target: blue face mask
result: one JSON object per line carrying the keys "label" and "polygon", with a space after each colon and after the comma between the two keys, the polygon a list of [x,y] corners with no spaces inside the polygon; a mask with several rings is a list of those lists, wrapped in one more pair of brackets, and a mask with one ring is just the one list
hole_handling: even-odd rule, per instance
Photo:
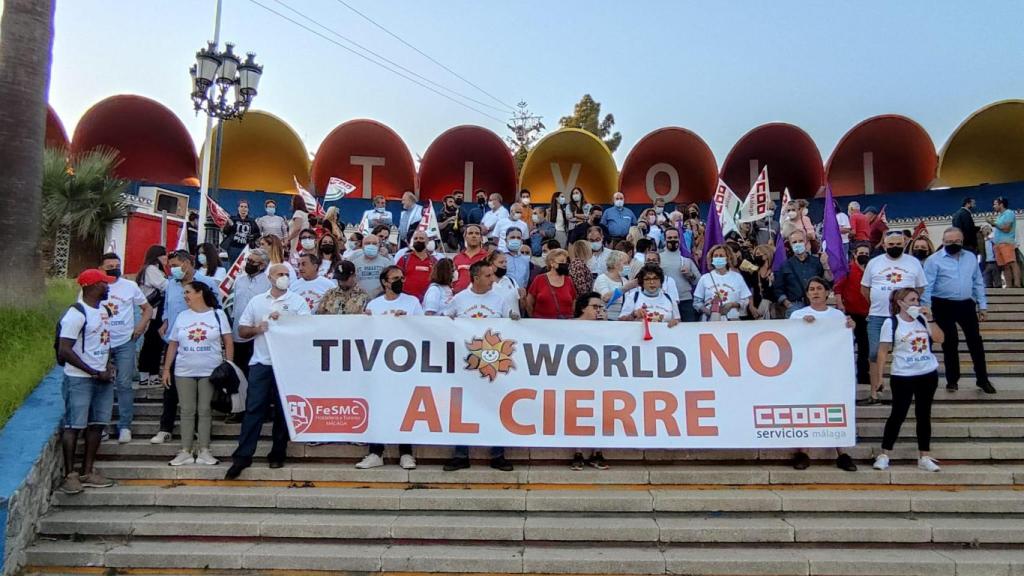
{"label": "blue face mask", "polygon": [[522,239],[511,239],[507,241],[507,246],[510,252],[517,253],[522,246]]}
{"label": "blue face mask", "polygon": [[595,241],[596,242],[591,242],[590,244],[592,251],[599,251],[603,248],[603,244],[601,242]]}
{"label": "blue face mask", "polygon": [[205,266],[207,263],[207,259],[205,254],[199,254],[198,257],[198,261],[200,264]]}
{"label": "blue face mask", "polygon": [[645,289],[644,288],[643,292],[645,296],[650,297],[656,297],[660,293],[660,289],[649,290]]}
{"label": "blue face mask", "polygon": [[712,257],[712,263],[713,267],[717,269],[722,269],[726,267],[727,261],[726,257],[718,256],[720,257]]}
{"label": "blue face mask", "polygon": [[626,277],[630,277],[631,273],[631,266],[628,266],[628,265],[623,267],[622,272],[621,274]]}
{"label": "blue face mask", "polygon": [[170,270],[172,277],[176,280],[180,280],[185,276],[183,269],[179,266],[172,266]]}
{"label": "blue face mask", "polygon": [[379,246],[371,244],[364,247],[363,248],[364,255],[368,257],[373,258],[377,256],[379,252]]}
{"label": "blue face mask", "polygon": [[271,216],[275,215],[276,211],[276,207],[272,206],[267,206],[266,209],[266,214],[270,216]]}
{"label": "blue face mask", "polygon": [[794,254],[798,255],[802,254],[806,252],[806,248],[805,244],[801,242],[802,243],[792,243],[792,249]]}

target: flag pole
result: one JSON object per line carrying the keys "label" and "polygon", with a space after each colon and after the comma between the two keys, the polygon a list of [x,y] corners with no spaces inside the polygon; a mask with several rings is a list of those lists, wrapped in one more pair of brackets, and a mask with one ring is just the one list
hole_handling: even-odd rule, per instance
{"label": "flag pole", "polygon": [[[207,115],[207,119],[203,149],[203,158],[200,188],[199,211],[197,236],[199,244],[205,243],[205,239],[207,212],[207,200],[209,189],[211,158],[211,139],[214,122],[212,116]],[[222,0],[217,0],[215,10],[214,34],[213,41],[215,46],[219,44],[219,40],[221,24]],[[187,228],[187,219],[183,225]]]}

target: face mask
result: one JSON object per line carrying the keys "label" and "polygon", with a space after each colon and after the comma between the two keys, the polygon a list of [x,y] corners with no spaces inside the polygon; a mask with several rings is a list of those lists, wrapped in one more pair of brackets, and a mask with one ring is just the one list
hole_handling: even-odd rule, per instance
{"label": "face mask", "polygon": [[392,282],[390,286],[391,291],[397,294],[402,292],[404,285],[404,280],[397,280]]}
{"label": "face mask", "polygon": [[886,248],[887,255],[894,259],[902,256],[904,249],[900,246],[894,246]]}
{"label": "face mask", "polygon": [[121,269],[119,268],[113,268],[115,269],[108,270],[107,269],[106,274],[115,278],[119,278],[121,275]]}
{"label": "face mask", "polygon": [[364,254],[368,257],[373,258],[377,256],[379,252],[379,246],[371,244],[370,245],[364,246],[363,249]]}
{"label": "face mask", "polygon": [[916,318],[921,315],[921,307],[916,305],[907,307],[907,314],[913,318]]}
{"label": "face mask", "polygon": [[566,198],[563,196],[559,196],[557,201],[559,205],[564,205],[568,202],[566,202]]}
{"label": "face mask", "polygon": [[529,197],[522,197],[520,200],[521,203],[526,205],[530,205],[531,201],[531,198]]}
{"label": "face mask", "polygon": [[624,200],[618,199],[614,201],[614,206],[620,208],[624,206]]}
{"label": "face mask", "polygon": [[649,216],[647,219],[649,225],[653,225],[655,224],[657,220],[656,216]]}
{"label": "face mask", "polygon": [[556,265],[556,270],[557,274],[561,276],[569,275],[569,263],[561,263]]}
{"label": "face mask", "polygon": [[573,193],[572,196],[573,201],[577,202],[581,201],[582,197],[581,194],[577,193]]}
{"label": "face mask", "polygon": [[501,278],[505,276],[507,272],[507,268],[500,268],[496,267],[495,270],[495,275],[497,278]]}
{"label": "face mask", "polygon": [[321,245],[320,250],[325,254],[333,254],[335,251],[335,245],[330,243],[326,243]]}
{"label": "face mask", "polygon": [[598,241],[592,241],[590,244],[592,251],[598,251],[602,250],[603,246],[602,242]]}
{"label": "face mask", "polygon": [[383,207],[375,207],[375,211],[379,213],[383,213],[385,210],[385,208]]}
{"label": "face mask", "polygon": [[352,251],[356,249],[356,245],[355,241],[346,241],[346,250],[348,251]]}
{"label": "face mask", "polygon": [[925,260],[929,255],[928,250],[915,250],[911,253],[914,257],[920,260]]}
{"label": "face mask", "polygon": [[277,278],[274,283],[276,288],[283,291],[287,290],[290,284],[290,277],[287,275],[282,275]]}
{"label": "face mask", "polygon": [[666,248],[670,251],[675,251],[678,249],[679,243],[677,240],[671,240],[666,242]]}
{"label": "face mask", "polygon": [[458,198],[454,199],[454,201],[457,206],[462,205],[463,201],[463,199],[461,198]]}
{"label": "face mask", "polygon": [[535,224],[539,223],[540,221],[541,220],[539,215],[535,214],[533,214],[532,217],[532,222]]}
{"label": "face mask", "polygon": [[426,242],[422,241],[417,241],[413,243],[413,250],[416,252],[423,252],[426,248]]}
{"label": "face mask", "polygon": [[804,243],[793,243],[792,248],[793,252],[798,255],[806,253],[806,247]]}
{"label": "face mask", "polygon": [[628,265],[623,267],[622,272],[621,274],[626,277],[629,277],[631,274],[631,266],[628,266]]}
{"label": "face mask", "polygon": [[765,258],[761,256],[754,256],[753,259],[753,263],[757,266],[763,266],[766,262]]}
{"label": "face mask", "polygon": [[271,216],[275,215],[276,211],[276,207],[272,206],[268,206],[267,208],[266,206],[266,214],[270,216]]}
{"label": "face mask", "polygon": [[478,204],[482,206],[486,204],[486,203],[485,199],[481,198],[480,197],[477,201]]}
{"label": "face mask", "polygon": [[952,255],[954,255],[960,252],[962,248],[962,244],[956,243],[948,244],[945,247],[946,252]]}
{"label": "face mask", "polygon": [[251,276],[256,274],[260,271],[260,267],[258,264],[247,262],[244,268],[246,274]]}
{"label": "face mask", "polygon": [[870,256],[861,254],[856,256],[856,262],[862,267],[867,265],[867,264],[870,260]]}
{"label": "face mask", "polygon": [[507,242],[507,246],[510,252],[518,252],[522,246],[522,240],[518,239],[509,239]]}
{"label": "face mask", "polygon": [[649,290],[645,288],[643,291],[644,295],[650,297],[655,297],[659,295],[660,289],[657,289]]}
{"label": "face mask", "polygon": [[434,240],[429,240],[426,244],[426,250],[429,252],[433,252],[436,248],[436,244]]}
{"label": "face mask", "polygon": [[315,240],[310,238],[305,238],[300,241],[300,243],[303,249],[307,251],[314,249],[315,245]]}
{"label": "face mask", "polygon": [[199,254],[198,257],[198,261],[200,265],[205,266],[207,263],[207,259],[205,254]]}
{"label": "face mask", "polygon": [[664,208],[659,206],[655,206],[654,210],[656,214],[661,214],[664,212]]}
{"label": "face mask", "polygon": [[172,266],[170,271],[172,277],[176,280],[181,280],[184,276],[184,270],[179,266]]}
{"label": "face mask", "polygon": [[510,216],[510,220],[514,221],[518,221],[520,218],[520,213],[511,213]]}
{"label": "face mask", "polygon": [[501,204],[497,202],[491,202],[490,205],[491,209],[496,211],[500,208]]}
{"label": "face mask", "polygon": [[718,256],[720,257],[712,257],[712,263],[713,267],[717,269],[722,269],[726,267],[727,261],[726,257]]}
{"label": "face mask", "polygon": [[691,211],[689,214],[689,218],[694,219],[698,218],[698,213],[696,212]]}

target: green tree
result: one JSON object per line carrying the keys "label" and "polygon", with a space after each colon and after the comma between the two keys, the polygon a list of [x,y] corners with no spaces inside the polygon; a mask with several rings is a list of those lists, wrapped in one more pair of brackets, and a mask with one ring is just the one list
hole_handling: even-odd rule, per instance
{"label": "green tree", "polygon": [[521,170],[529,151],[539,138],[545,128],[540,116],[533,115],[529,110],[525,101],[520,101],[514,114],[507,127],[512,134],[505,139],[514,153],[517,171]]}
{"label": "green tree", "polygon": [[7,272],[0,274],[0,304],[29,309],[44,297],[42,268],[35,264],[40,260],[39,233],[40,211],[40,182],[46,119],[46,96],[49,86],[53,33],[53,0],[4,0],[0,26],[0,243],[4,248],[0,253],[0,267]]}
{"label": "green tree", "polygon": [[585,94],[575,106],[572,115],[560,118],[561,127],[571,127],[585,130],[602,139],[610,151],[614,153],[620,144],[622,138],[619,132],[610,132],[616,121],[611,113],[601,118],[601,104],[593,99],[591,95]]}
{"label": "green tree", "polygon": [[72,238],[82,241],[102,242],[111,223],[128,215],[122,195],[128,186],[128,181],[115,177],[113,171],[121,161],[117,151],[105,148],[99,148],[71,157],[64,148],[46,148],[44,155],[42,178],[42,226],[43,232],[54,237],[54,273],[59,276],[65,276]]}

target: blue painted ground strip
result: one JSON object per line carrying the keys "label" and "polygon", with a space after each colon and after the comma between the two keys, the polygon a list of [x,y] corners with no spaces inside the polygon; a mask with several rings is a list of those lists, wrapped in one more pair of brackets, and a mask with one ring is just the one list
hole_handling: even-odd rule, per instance
{"label": "blue painted ground strip", "polygon": [[11,496],[22,484],[60,424],[64,414],[64,404],[62,393],[63,369],[55,366],[29,396],[0,431],[0,564],[2,566],[8,514],[8,504]]}

